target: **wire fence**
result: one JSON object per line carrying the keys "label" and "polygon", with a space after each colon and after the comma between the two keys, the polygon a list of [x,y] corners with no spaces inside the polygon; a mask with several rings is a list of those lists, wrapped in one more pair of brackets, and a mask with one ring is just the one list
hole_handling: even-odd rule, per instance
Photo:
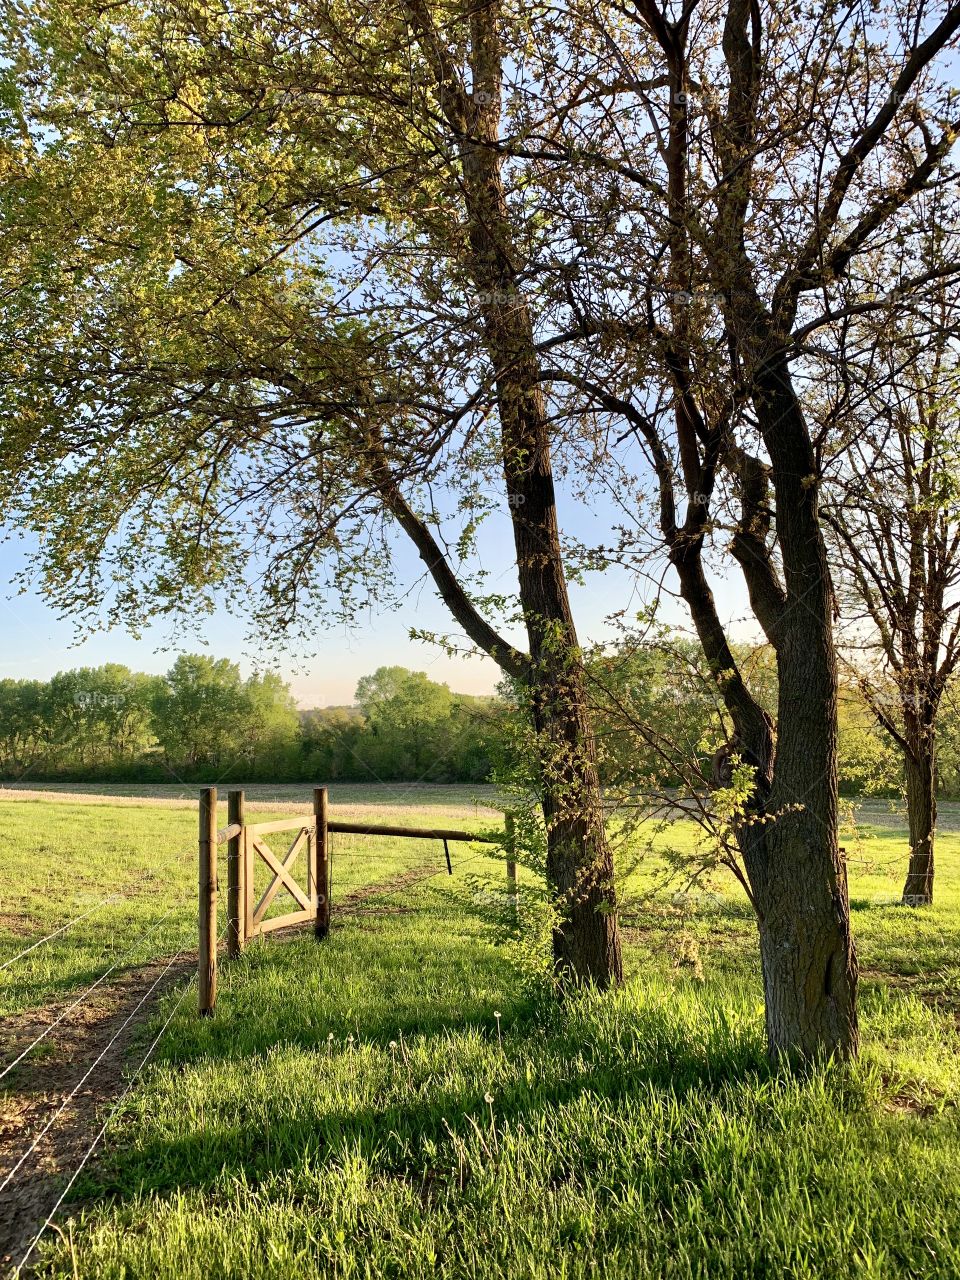
{"label": "wire fence", "polygon": [[[329,892],[334,905],[334,920],[362,914],[439,913],[452,909],[451,892],[461,910],[466,896],[465,877],[480,869],[479,864],[499,856],[492,845],[451,847],[443,840],[413,836],[384,845],[374,831],[331,835]],[[63,1119],[91,1078],[179,964],[196,951],[192,944],[197,921],[190,917],[190,936],[171,942],[172,955],[140,958],[193,896],[184,892],[102,971],[0,1069],[0,1082],[5,1080],[47,1040],[75,1016],[81,1019],[90,999],[122,970],[137,964],[161,965],[141,992],[135,994],[89,1064],[15,1160],[0,1182],[0,1197],[18,1181],[36,1176],[43,1158],[42,1145],[49,1135],[58,1133]],[[155,1054],[176,1015],[196,983],[196,971],[185,982],[159,1028],[75,1165],[71,1168],[65,1182],[13,1267],[12,1276],[20,1276],[56,1217],[120,1109]],[[127,895],[117,891],[106,896],[29,945],[0,965],[0,970],[7,971],[34,952]],[[228,919],[217,937],[215,951],[223,942],[231,925]],[[195,857],[193,849],[174,856]]]}
{"label": "wire fence", "polygon": [[[190,974],[159,1030],[154,1037],[77,1163],[48,1213],[13,1267],[12,1276],[20,1276],[46,1231],[51,1227],[58,1212],[131,1091],[141,1076],[187,996],[196,984],[196,972]],[[60,1119],[120,1038],[178,963],[192,954],[192,946],[185,945],[164,961],[162,968],[131,1007],[53,1113],[36,1134],[0,1183],[0,1196],[8,1188]],[[122,957],[79,997],[2,1072],[1,1079],[29,1054],[71,1011],[80,1007],[89,996],[122,961]],[[174,903],[155,925],[152,933],[169,917],[180,903]],[[226,925],[216,941],[218,946],[223,943],[227,930]]]}
{"label": "wire fence", "polygon": [[[81,912],[72,915],[61,925],[33,941],[17,953],[0,963],[0,973],[4,972],[15,964],[54,939],[67,933],[78,924],[94,915],[111,903],[123,901],[130,895],[124,890],[116,890],[105,896]],[[196,849],[193,845],[170,856],[173,862],[191,860],[196,858]],[[137,876],[126,888],[150,882],[156,884],[156,876],[152,873]]]}
{"label": "wire fence", "polygon": [[[196,918],[192,912],[182,928],[176,929],[176,915],[195,899],[195,893],[183,891],[119,954],[110,958],[110,963],[46,1025],[0,1067],[0,1083],[6,1080],[58,1029],[87,1025],[92,997],[126,970],[147,966],[160,966],[142,990],[134,992],[119,1021],[113,1026],[93,1058],[7,1170],[0,1183],[0,1196],[39,1173],[43,1140],[59,1132],[63,1118],[124,1035],[175,972],[195,952]],[[195,972],[190,975],[171,1010],[59,1194],[56,1201],[10,1274],[19,1276],[106,1132],[116,1112],[153,1056],[173,1018],[197,980]],[[0,964],[0,971],[18,978],[18,962],[31,967],[34,954],[56,939],[69,937],[81,922],[90,922],[109,905],[130,899],[130,888],[157,882],[153,874],[143,874],[122,890],[111,892],[30,943]],[[168,927],[176,932],[161,954],[157,954],[158,939]],[[171,855],[173,862],[196,858],[195,846]],[[80,946],[89,941],[84,930]]]}
{"label": "wire fence", "polygon": [[94,914],[109,902],[118,900],[122,895],[118,893],[112,893],[101,900],[92,907],[79,915],[73,916],[61,926],[40,938],[0,965],[0,971],[4,971],[15,963],[46,943],[66,932],[80,922]]}
{"label": "wire fence", "polygon": [[173,965],[188,952],[184,949],[169,960],[161,972],[149,986],[110,1037],[95,1059],[76,1083],[61,1104],[34,1138],[23,1154],[0,1184],[0,1193],[2,1193],[25,1162],[36,1149],[42,1139],[70,1104],[126,1028],[146,1002]]}
{"label": "wire fence", "polygon": [[112,1108],[109,1115],[93,1138],[47,1216],[14,1267],[13,1276],[20,1276],[44,1234],[48,1230],[57,1214],[95,1150],[104,1137],[112,1121],[155,1051],[186,996],[193,988],[195,977],[191,976],[184,986],[172,1009]]}

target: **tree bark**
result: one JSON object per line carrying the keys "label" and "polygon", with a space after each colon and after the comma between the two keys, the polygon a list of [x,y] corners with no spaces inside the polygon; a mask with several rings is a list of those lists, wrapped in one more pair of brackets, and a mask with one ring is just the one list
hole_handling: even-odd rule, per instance
{"label": "tree bark", "polygon": [[801,1060],[854,1055],[858,1044],[856,1004],[857,969],[850,927],[846,868],[838,849],[836,761],[836,681],[829,627],[817,610],[790,626],[778,663],[780,683],[776,759],[766,810],[767,822],[762,842],[744,845],[744,855],[757,909],[765,998],[768,1051],[773,1060]]}
{"label": "tree bark", "polygon": [[577,656],[566,664],[566,671],[539,677],[533,690],[533,718],[538,737],[543,810],[547,834],[547,878],[558,914],[552,938],[555,973],[560,980],[605,988],[622,980],[622,955],[617,917],[612,853],[606,834],[593,731],[588,712],[582,664]]}
{"label": "tree bark", "polygon": [[825,589],[821,592],[823,608],[797,609],[781,620],[777,651],[779,695],[777,735],[744,686],[729,650],[698,555],[672,556],[705,653],[722,686],[726,705],[738,735],[740,756],[755,768],[755,787],[748,820],[740,826],[738,841],[758,918],[768,1052],[773,1061],[809,1061],[831,1056],[848,1057],[856,1053],[858,1039],[856,1007],[857,968],[850,929],[846,871],[838,848],[836,768],[836,675]]}
{"label": "tree bark", "polygon": [[758,911],[765,993],[768,1046],[772,1059],[807,1059],[854,1056],[859,1045],[856,1003],[857,967],[850,925],[846,865],[839,852],[837,772],[837,669],[832,633],[832,600],[828,558],[820,526],[816,459],[782,347],[771,333],[766,351],[756,351],[754,403],[771,464],[771,477],[775,492],[777,533],[783,568],[785,599],[774,624],[779,686],[776,754],[767,808],[768,823],[762,858],[748,868]]}
{"label": "tree bark", "polygon": [[506,232],[506,206],[496,162],[489,149],[468,150],[464,159],[475,280],[480,288],[487,346],[494,369],[502,440],[504,473],[515,541],[519,594],[529,642],[531,664],[528,676],[538,740],[543,809],[547,832],[547,875],[559,916],[553,939],[555,968],[560,979],[606,987],[623,979],[612,853],[606,837],[594,737],[589,716],[584,667],[568,595],[557,516],[549,433],[530,318],[504,243],[498,243],[497,231]]}
{"label": "tree bark", "polygon": [[903,890],[902,901],[904,905],[913,906],[931,905],[933,901],[935,832],[937,815],[935,746],[932,737],[917,744],[916,748],[905,753],[904,761],[910,844],[909,868]]}
{"label": "tree bark", "polygon": [[498,149],[503,51],[499,35],[500,0],[483,0],[470,11],[471,92],[466,91],[419,0],[408,0],[408,7],[436,76],[445,114],[458,139],[468,239],[466,266],[476,292],[476,305],[493,374],[501,437],[503,470],[515,542],[520,603],[529,640],[530,662],[521,676],[530,693],[538,744],[543,810],[547,833],[547,877],[559,918],[552,940],[558,978],[605,988],[623,978],[612,853],[606,836],[595,743],[588,710],[583,662],[569,601],[556,508],[549,425],[530,311],[523,294],[522,257],[513,240],[513,222],[504,186]]}
{"label": "tree bark", "polygon": [[721,688],[740,743],[740,754],[756,771],[750,812],[737,833],[759,925],[768,1051],[771,1060],[805,1062],[857,1054],[856,961],[850,926],[846,866],[839,852],[836,752],[837,722],[837,668],[832,636],[831,589],[827,555],[819,524],[816,459],[783,349],[749,284],[731,308],[731,325],[753,370],[751,394],[769,458],[784,589],[770,595],[758,616],[776,653],[779,685],[777,736],[742,681],[732,657],[701,565],[700,540],[675,539],[671,554],[704,651]]}

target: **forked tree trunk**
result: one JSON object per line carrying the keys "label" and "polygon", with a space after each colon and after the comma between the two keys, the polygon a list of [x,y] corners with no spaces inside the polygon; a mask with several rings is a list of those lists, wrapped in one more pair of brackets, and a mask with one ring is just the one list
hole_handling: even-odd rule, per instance
{"label": "forked tree trunk", "polygon": [[757,914],[764,990],[768,1054],[775,1061],[804,1061],[854,1055],[857,1046],[856,965],[850,929],[846,871],[838,849],[836,763],[836,678],[828,615],[814,606],[785,616],[778,648],[779,699],[776,741],[770,725],[743,685],[718,620],[711,593],[695,550],[673,556],[707,659],[723,680],[724,695],[738,732],[738,753],[757,770],[750,821],[741,825],[739,843]]}
{"label": "forked tree trunk", "polygon": [[909,867],[902,895],[904,906],[932,905],[934,877],[934,847],[937,812],[935,747],[931,737],[918,743],[916,749],[906,752],[904,757],[906,792],[910,841]]}
{"label": "forked tree trunk", "polygon": [[846,869],[838,847],[837,759],[837,670],[832,638],[830,576],[817,511],[816,460],[779,340],[770,334],[768,319],[748,284],[740,298],[744,311],[736,319],[752,318],[741,335],[756,369],[754,402],[771,465],[783,583],[773,577],[768,559],[743,564],[752,600],[776,653],[779,687],[776,737],[743,682],[731,653],[702,569],[699,544],[675,543],[672,554],[700,639],[736,729],[742,756],[757,770],[749,820],[742,824],[738,839],[758,919],[769,1057],[774,1061],[805,1062],[854,1056],[858,1046],[856,998],[857,968],[850,927]]}

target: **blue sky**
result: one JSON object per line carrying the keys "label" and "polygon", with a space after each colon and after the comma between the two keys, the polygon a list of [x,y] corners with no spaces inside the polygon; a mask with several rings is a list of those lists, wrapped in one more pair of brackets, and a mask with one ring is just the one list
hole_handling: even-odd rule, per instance
{"label": "blue sky", "polygon": [[[241,620],[221,609],[204,624],[202,638],[171,621],[147,630],[139,640],[119,629],[94,635],[77,645],[74,622],[59,618],[35,591],[18,596],[10,584],[15,573],[25,564],[27,544],[14,538],[0,545],[0,611],[3,621],[0,646],[0,677],[45,679],[62,669],[119,662],[141,671],[164,672],[178,653],[202,650],[239,662],[245,674],[257,669],[256,646],[251,643]],[[459,692],[492,693],[500,675],[493,661],[483,658],[449,658],[438,648],[407,637],[410,626],[443,633],[456,631],[411,548],[401,536],[396,543],[397,580],[411,588],[399,608],[370,615],[354,630],[317,628],[314,654],[291,657],[283,670],[301,707],[351,703],[357,680],[382,665],[397,664],[424,671]],[[599,640],[609,632],[603,621],[612,610],[640,607],[627,573],[609,571],[571,589],[578,630],[583,641]],[[490,590],[513,590],[513,547],[507,520],[493,520],[482,545],[483,563],[493,573]],[[561,496],[560,514],[568,529],[584,539],[600,537],[608,512],[590,512],[578,501]],[[715,583],[721,611],[728,618],[745,614],[743,597],[733,584]],[[683,605],[668,605],[665,616],[683,624],[686,620]]]}

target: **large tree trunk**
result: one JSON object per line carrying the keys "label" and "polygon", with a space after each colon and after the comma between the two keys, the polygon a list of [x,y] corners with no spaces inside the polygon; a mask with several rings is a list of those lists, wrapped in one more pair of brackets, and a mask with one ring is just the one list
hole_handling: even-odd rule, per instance
{"label": "large tree trunk", "polygon": [[[698,635],[737,732],[730,749],[755,769],[751,811],[737,833],[759,925],[769,1055],[776,1061],[852,1055],[857,1049],[856,962],[850,933],[846,873],[838,848],[836,743],[837,675],[832,639],[830,578],[817,507],[819,476],[814,448],[792,381],[787,355],[789,324],[781,328],[761,301],[745,249],[745,232],[758,111],[758,22],[749,4],[728,8],[721,49],[731,73],[727,118],[718,138],[726,172],[718,190],[718,217],[712,253],[734,360],[753,405],[767,455],[775,499],[775,519],[782,583],[767,540],[771,519],[765,467],[745,468],[734,450],[728,423],[712,432],[692,391],[689,321],[683,308],[674,307],[668,359],[674,385],[679,459],[689,502],[683,530],[675,529],[673,502],[661,503],[661,520]],[[743,519],[734,532],[734,553],[742,566],[754,611],[777,655],[779,682],[778,734],[747,689],[734,662],[702,568],[706,507],[713,489],[714,465],[725,457],[742,486]],[[673,72],[671,126],[667,163],[673,228],[670,241],[671,286],[689,288],[686,192],[686,116],[682,49],[687,29],[682,18],[667,29],[651,24]],[[661,490],[672,482],[660,475]]]}
{"label": "large tree trunk", "polygon": [[916,906],[933,904],[934,846],[937,812],[935,747],[931,736],[917,743],[915,750],[906,751],[904,758],[910,844],[910,860],[902,897],[903,905]]}
{"label": "large tree trunk", "polygon": [[587,706],[584,668],[569,601],[557,516],[548,420],[530,312],[525,299],[497,146],[500,110],[502,50],[497,32],[498,2],[477,5],[471,15],[472,95],[451,83],[446,86],[448,110],[460,135],[469,245],[468,268],[477,292],[486,348],[494,374],[503,453],[503,469],[516,549],[519,595],[530,646],[531,669],[528,677],[539,746],[544,815],[548,834],[547,873],[560,921],[554,932],[554,960],[560,978],[605,987],[622,978],[612,856],[605,832],[594,739]]}
{"label": "large tree trunk", "polygon": [[743,823],[738,837],[759,926],[768,1049],[771,1060],[804,1062],[855,1055],[858,1045],[856,1001],[857,967],[850,927],[846,868],[839,851],[837,787],[837,669],[832,637],[830,575],[818,517],[816,460],[781,344],[771,335],[768,318],[747,285],[732,316],[755,372],[753,399],[770,462],[770,475],[776,495],[776,525],[783,575],[782,588],[763,562],[743,566],[753,602],[777,657],[779,697],[776,739],[733,662],[701,565],[699,544],[676,543],[671,553],[700,638],[737,731],[736,751],[757,770],[749,820]]}
{"label": "large tree trunk", "polygon": [[838,849],[836,767],[836,676],[828,616],[821,610],[798,610],[782,619],[777,652],[779,680],[778,731],[775,742],[771,726],[745,688],[728,647],[697,553],[673,556],[707,659],[722,681],[725,700],[737,730],[736,751],[757,770],[750,816],[739,831],[739,843],[758,919],[768,1051],[774,1061],[804,1061],[853,1055],[857,1049],[856,964],[850,929],[846,871]]}
{"label": "large tree trunk", "polygon": [[827,555],[819,521],[816,459],[783,350],[772,337],[762,350],[757,349],[755,403],[769,457],[776,498],[776,522],[786,595],[772,622],[779,681],[776,755],[767,807],[768,822],[764,855],[749,871],[758,910],[765,992],[768,1045],[772,1058],[810,1060],[819,1057],[855,1055],[858,1045],[856,1000],[857,968],[850,926],[846,866],[839,852],[837,766],[837,667],[832,635],[832,595]]}
{"label": "large tree trunk", "polygon": [[836,689],[828,626],[813,612],[794,619],[778,656],[779,683],[778,732],[773,780],[766,807],[769,824],[748,870],[757,907],[764,986],[768,1051],[773,1059],[813,1060],[819,1057],[852,1055],[857,1049],[856,987],[857,973],[850,927],[846,869],[838,850],[836,761]]}
{"label": "large tree trunk", "polygon": [[533,717],[538,736],[543,809],[547,833],[547,876],[557,910],[557,921],[553,933],[553,951],[556,974],[561,980],[606,987],[622,980],[622,959],[616,907],[612,853],[606,835],[593,732],[587,710],[582,668],[578,662],[569,666],[566,678],[540,677],[533,691]]}

